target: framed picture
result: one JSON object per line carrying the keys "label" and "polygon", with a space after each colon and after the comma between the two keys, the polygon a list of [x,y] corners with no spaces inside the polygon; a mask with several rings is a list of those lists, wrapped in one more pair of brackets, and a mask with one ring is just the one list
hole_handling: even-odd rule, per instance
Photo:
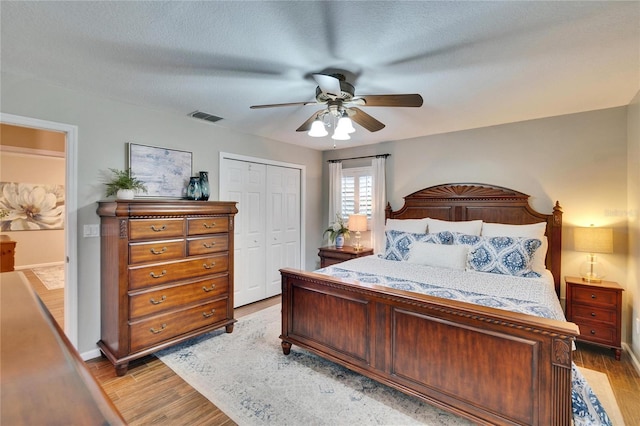
{"label": "framed picture", "polygon": [[192,152],[129,143],[129,167],[133,175],[146,185],[148,192],[139,194],[136,196],[145,197],[186,198],[186,189],[192,173]]}

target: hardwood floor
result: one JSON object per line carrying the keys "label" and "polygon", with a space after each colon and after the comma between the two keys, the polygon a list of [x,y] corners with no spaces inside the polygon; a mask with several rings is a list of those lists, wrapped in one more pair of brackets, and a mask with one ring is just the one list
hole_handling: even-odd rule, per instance
{"label": "hardwood floor", "polygon": [[[163,363],[154,356],[149,356],[131,363],[127,375],[120,377],[116,376],[113,366],[106,358],[98,358],[87,361],[88,367],[105,390],[125,419],[131,425],[163,424],[172,425],[231,425],[236,424],[213,404],[196,391]],[[628,353],[624,350],[620,361],[615,360],[610,350],[578,342],[578,350],[574,354],[574,360],[577,365],[607,374],[626,424],[631,425],[640,425],[640,376],[634,367]],[[63,297],[63,290],[47,290],[31,271],[23,271],[29,279],[47,307],[50,307],[55,318],[61,323],[55,312],[60,316]],[[280,302],[280,296],[238,308],[235,315],[236,319]]]}

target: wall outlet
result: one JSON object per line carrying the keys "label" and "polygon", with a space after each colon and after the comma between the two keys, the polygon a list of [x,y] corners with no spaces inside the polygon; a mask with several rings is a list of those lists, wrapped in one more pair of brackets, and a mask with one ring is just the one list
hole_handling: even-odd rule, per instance
{"label": "wall outlet", "polygon": [[83,231],[83,235],[85,238],[90,237],[99,237],[100,235],[100,225],[96,224],[93,224],[89,225],[84,225]]}

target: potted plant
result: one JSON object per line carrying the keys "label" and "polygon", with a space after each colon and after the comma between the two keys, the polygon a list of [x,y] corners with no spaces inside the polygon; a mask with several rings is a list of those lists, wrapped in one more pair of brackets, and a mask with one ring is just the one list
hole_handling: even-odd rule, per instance
{"label": "potted plant", "polygon": [[106,183],[107,188],[106,195],[109,196],[115,195],[120,199],[133,199],[136,192],[142,191],[146,193],[147,189],[144,183],[134,176],[130,168],[122,170],[110,168],[112,175],[112,179]]}
{"label": "potted plant", "polygon": [[344,240],[350,237],[349,230],[345,225],[344,221],[339,212],[336,216],[337,218],[336,222],[331,226],[324,231],[323,238],[328,232],[329,236],[329,240],[333,243],[335,241],[336,248],[342,248],[344,244]]}

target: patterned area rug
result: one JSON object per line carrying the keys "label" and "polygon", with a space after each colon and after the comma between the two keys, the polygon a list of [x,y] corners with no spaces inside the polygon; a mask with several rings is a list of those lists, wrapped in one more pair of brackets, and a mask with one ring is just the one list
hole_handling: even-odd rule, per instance
{"label": "patterned area rug", "polygon": [[[161,360],[199,392],[240,425],[291,424],[335,425],[407,425],[412,424],[435,425],[467,425],[471,423],[452,414],[445,412],[363,376],[293,346],[290,355],[284,357],[280,344],[280,305],[276,305],[239,319],[232,334],[226,334],[223,329],[156,353]],[[597,382],[591,385],[597,394],[601,393]],[[611,392],[607,378],[606,384]]]}
{"label": "patterned area rug", "polygon": [[597,371],[584,368],[578,367],[604,407],[611,421],[614,426],[624,426],[624,422],[623,417],[618,405],[607,375]]}
{"label": "patterned area rug", "polygon": [[33,268],[32,270],[39,279],[40,279],[47,289],[51,290],[64,288],[65,281],[64,270],[64,265],[57,265],[55,266]]}

